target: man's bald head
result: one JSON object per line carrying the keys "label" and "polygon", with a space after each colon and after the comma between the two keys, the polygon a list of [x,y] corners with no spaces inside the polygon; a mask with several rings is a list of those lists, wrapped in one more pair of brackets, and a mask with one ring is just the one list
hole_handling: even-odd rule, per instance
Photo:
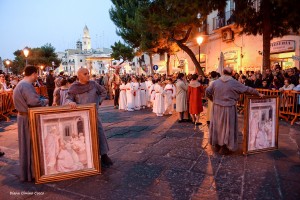
{"label": "man's bald head", "polygon": [[90,78],[88,69],[84,68],[80,68],[77,73],[78,77],[80,83],[84,84],[88,83]]}
{"label": "man's bald head", "polygon": [[78,77],[79,75],[80,74],[84,73],[89,72],[88,69],[84,68],[83,68],[79,68],[79,69],[77,73]]}

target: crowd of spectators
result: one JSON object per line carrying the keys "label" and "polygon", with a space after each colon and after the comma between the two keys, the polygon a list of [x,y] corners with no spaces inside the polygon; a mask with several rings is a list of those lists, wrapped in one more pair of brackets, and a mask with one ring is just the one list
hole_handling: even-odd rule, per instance
{"label": "crowd of spectators", "polygon": [[[293,90],[300,91],[300,77],[299,79],[300,71],[296,67],[283,70],[280,65],[276,65],[273,70],[267,69],[264,74],[259,71],[249,71],[243,72],[241,71],[237,72],[233,71],[233,78],[245,85],[253,88],[257,88],[283,91],[284,90]],[[46,75],[40,76],[37,82],[33,84],[35,87],[46,86],[49,93],[53,94],[55,88],[59,86],[60,81],[63,79],[69,80],[69,82],[74,82],[78,78],[75,76],[67,76],[62,72],[56,76],[54,74],[52,70]],[[23,79],[22,75],[8,75],[0,72],[0,92],[10,91],[14,89],[19,81]],[[113,94],[111,86],[111,75],[108,73],[95,76],[97,75],[92,75],[91,79],[95,81],[99,84],[104,86],[108,92],[109,96],[107,97],[112,100]],[[175,83],[178,74],[174,74],[170,76],[166,76],[165,74],[154,74],[153,77],[155,79],[159,78],[162,82],[167,79],[172,78],[173,82]],[[204,86],[208,85],[211,78],[211,73],[209,73],[204,76],[199,75],[198,81]],[[192,74],[187,74],[187,81],[191,80]],[[121,76],[123,78],[127,78],[132,75],[126,74]],[[142,75],[138,77],[146,79],[146,76]]]}

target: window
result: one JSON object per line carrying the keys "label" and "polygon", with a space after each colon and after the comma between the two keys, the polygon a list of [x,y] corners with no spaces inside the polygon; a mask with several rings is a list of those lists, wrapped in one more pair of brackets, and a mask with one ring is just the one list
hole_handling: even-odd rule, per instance
{"label": "window", "polygon": [[160,61],[165,61],[165,54],[163,53],[164,54],[160,54]]}
{"label": "window", "polygon": [[65,128],[65,134],[66,138],[68,136],[70,136],[70,128],[71,127],[67,126]]}

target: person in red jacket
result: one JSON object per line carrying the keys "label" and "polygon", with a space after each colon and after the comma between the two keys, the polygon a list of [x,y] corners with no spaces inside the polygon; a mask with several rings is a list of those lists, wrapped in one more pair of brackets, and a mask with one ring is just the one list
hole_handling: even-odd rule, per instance
{"label": "person in red jacket", "polygon": [[200,113],[203,111],[202,101],[202,97],[204,93],[204,90],[202,85],[197,81],[198,77],[198,75],[197,74],[193,74],[192,77],[192,79],[189,84],[188,89],[188,96],[189,108],[189,112],[192,118],[193,123],[195,123],[196,125],[200,125],[203,124],[199,122]]}

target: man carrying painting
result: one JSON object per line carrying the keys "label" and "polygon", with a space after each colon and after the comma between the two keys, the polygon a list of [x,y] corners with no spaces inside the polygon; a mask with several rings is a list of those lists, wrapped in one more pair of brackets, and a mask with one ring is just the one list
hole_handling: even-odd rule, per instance
{"label": "man carrying painting", "polygon": [[[95,82],[90,80],[90,75],[88,69],[84,68],[80,68],[78,71],[78,81],[74,82],[69,89],[66,100],[66,104],[70,105],[72,109],[73,108],[76,108],[77,104],[81,104],[96,103],[97,111],[98,111],[99,106],[106,97],[107,93],[107,92],[104,87]],[[101,161],[103,166],[108,167],[112,165],[113,163],[107,154],[109,149],[107,141],[101,121],[101,120],[98,114],[98,133],[100,141],[100,145]]]}

